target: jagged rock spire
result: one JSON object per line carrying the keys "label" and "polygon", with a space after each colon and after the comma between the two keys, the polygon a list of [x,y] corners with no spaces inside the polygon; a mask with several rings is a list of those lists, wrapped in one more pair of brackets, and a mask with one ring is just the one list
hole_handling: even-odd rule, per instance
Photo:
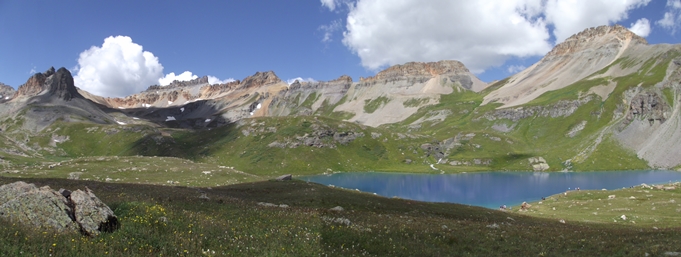
{"label": "jagged rock spire", "polygon": [[76,97],[82,97],[78,92],[74,84],[73,76],[67,69],[63,67],[55,71],[54,67],[52,67],[43,73],[35,73],[26,83],[19,87],[17,92],[21,96],[35,96],[43,93],[47,90],[46,94],[57,97],[63,100],[68,101]]}

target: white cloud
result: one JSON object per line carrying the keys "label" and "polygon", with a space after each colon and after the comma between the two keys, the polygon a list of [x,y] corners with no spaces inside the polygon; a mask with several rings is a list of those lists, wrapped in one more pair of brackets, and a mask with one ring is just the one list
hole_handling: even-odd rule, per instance
{"label": "white cloud", "polygon": [[208,79],[209,84],[223,84],[235,81],[235,79],[231,78],[226,79],[224,80],[220,80],[219,78],[212,76],[210,76],[209,74]]}
{"label": "white cloud", "polygon": [[321,25],[318,29],[324,32],[324,36],[322,40],[322,42],[331,42],[332,40],[331,36],[332,36],[334,32],[339,30],[342,29],[342,21],[339,19],[331,22],[330,24],[326,25]]}
{"label": "white cloud", "polygon": [[553,24],[555,27],[553,34],[556,38],[556,42],[559,43],[572,35],[590,27],[599,26],[621,21],[627,18],[629,11],[646,5],[652,0],[624,0],[620,1],[604,0],[547,0],[545,8],[545,15],[547,22]]}
{"label": "white cloud", "polygon": [[642,37],[646,37],[650,34],[651,30],[650,24],[649,20],[645,18],[641,18],[634,23],[632,23],[630,28],[628,29],[630,30],[636,34]]}
{"label": "white cloud", "polygon": [[[343,42],[351,51],[359,56],[364,67],[374,70],[390,65],[399,64],[411,61],[435,61],[447,59],[461,60],[471,71],[478,73],[490,67],[501,65],[511,57],[541,56],[550,50],[555,43],[560,43],[568,37],[589,27],[611,24],[625,20],[631,11],[646,5],[652,0],[508,0],[504,1],[488,0],[431,0],[427,1],[411,0],[356,0],[348,4],[349,12],[347,16]],[[336,9],[339,1],[322,1],[323,6],[330,7],[329,2],[333,2]],[[555,36],[555,42],[550,36]]]}
{"label": "white cloud", "polygon": [[661,26],[667,29],[673,29],[675,26],[675,16],[673,12],[665,12],[665,13],[662,19],[658,20],[656,23]]}
{"label": "white cloud", "polygon": [[199,78],[198,77],[198,76],[193,74],[189,71],[184,71],[184,72],[178,75],[177,75],[173,72],[170,73],[159,79],[158,80],[159,85],[164,86],[166,86],[176,80],[179,81],[187,81],[195,79]]}
{"label": "white cloud", "polygon": [[[73,78],[76,86],[93,94],[108,97],[123,97],[140,92],[155,84],[166,86],[175,80],[186,81],[199,78],[188,70],[178,75],[173,72],[163,76],[163,67],[154,54],[148,51],[144,51],[142,46],[133,42],[131,38],[126,36],[111,36],[105,39],[101,47],[95,46],[80,53],[77,66],[71,69],[78,74]],[[207,76],[210,84],[234,82],[232,78],[221,80],[213,76]]]}
{"label": "white cloud", "polygon": [[142,46],[134,43],[130,37],[124,36],[112,36],[105,39],[101,47],[93,46],[79,55],[78,62],[78,72],[74,79],[76,86],[96,95],[111,97],[120,97],[129,95],[146,89],[149,85],[156,84],[162,75],[163,67],[159,62],[157,57],[150,52],[143,50]]}
{"label": "white cloud", "polygon": [[296,77],[298,78],[289,79],[287,80],[287,84],[291,85],[292,84],[297,80],[297,81],[302,82],[315,82],[317,81],[312,78],[308,78]]}
{"label": "white cloud", "polygon": [[322,5],[322,6],[327,8],[331,11],[334,11],[336,7],[336,4],[337,0],[320,0]]}
{"label": "white cloud", "polygon": [[519,0],[495,1],[463,0],[459,1],[439,0],[422,1],[416,0],[404,0],[400,1],[384,0],[370,1],[360,0],[352,7],[347,19],[347,29],[344,33],[343,43],[361,58],[363,66],[375,70],[387,65],[399,64],[411,61],[435,61],[449,59],[461,61],[474,72],[481,72],[488,67],[502,65],[504,61],[513,56],[521,57],[543,55],[551,49],[551,45],[548,41],[549,35],[544,19],[535,15],[541,7],[541,0]]}
{"label": "white cloud", "polygon": [[331,11],[337,11],[342,8],[340,7],[344,4],[347,6],[351,5],[353,0],[320,0],[322,6],[327,8]]}
{"label": "white cloud", "polygon": [[521,65],[509,65],[507,69],[508,73],[514,74],[524,70],[528,67]]}
{"label": "white cloud", "polygon": [[671,31],[672,34],[674,34],[681,23],[681,0],[668,0],[665,8],[665,12],[662,19],[656,21],[656,24],[666,29]]}

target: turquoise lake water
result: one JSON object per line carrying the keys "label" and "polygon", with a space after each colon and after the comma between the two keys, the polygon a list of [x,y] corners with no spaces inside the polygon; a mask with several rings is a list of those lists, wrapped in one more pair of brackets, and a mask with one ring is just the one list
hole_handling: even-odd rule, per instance
{"label": "turquoise lake water", "polygon": [[387,197],[396,197],[415,200],[433,202],[448,202],[479,206],[490,208],[497,208],[502,205],[518,205],[525,201],[529,202],[540,200],[545,197],[577,188],[584,190],[618,189],[643,184],[656,184],[681,181],[681,172],[671,171],[647,170],[649,171],[570,172],[494,172],[451,174],[414,174],[371,172],[356,172],[300,177],[302,180],[372,193]]}

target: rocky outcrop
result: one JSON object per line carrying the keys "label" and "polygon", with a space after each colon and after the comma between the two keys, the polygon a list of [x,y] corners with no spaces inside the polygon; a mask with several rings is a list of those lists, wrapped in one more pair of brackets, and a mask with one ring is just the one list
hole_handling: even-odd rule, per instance
{"label": "rocky outcrop", "polygon": [[420,148],[422,149],[426,157],[433,156],[440,163],[444,163],[448,162],[444,158],[448,156],[451,150],[459,147],[466,143],[475,137],[477,135],[474,133],[470,133],[464,134],[459,132],[455,137],[449,138],[442,141],[436,141],[431,143],[427,143],[421,144]]}
{"label": "rocky outcrop", "polygon": [[472,75],[468,69],[460,62],[451,60],[444,60],[437,62],[430,62],[426,63],[420,62],[411,62],[400,65],[394,65],[376,74],[376,76],[365,78],[361,77],[358,87],[366,87],[384,83],[389,83],[401,81],[408,84],[425,83],[439,75],[445,82],[452,83],[457,83],[466,89],[476,91],[484,89],[487,85]]}
{"label": "rocky outcrop", "polygon": [[588,96],[578,100],[562,100],[550,106],[531,106],[501,109],[489,112],[483,115],[482,117],[488,120],[492,121],[500,119],[507,119],[515,122],[530,117],[549,117],[553,118],[560,117],[566,117],[572,114],[582,105],[594,99],[593,95]]}
{"label": "rocky outcrop", "polygon": [[532,157],[527,160],[534,171],[545,171],[549,169],[550,167],[547,163],[545,159],[542,157]]}
{"label": "rocky outcrop", "polygon": [[237,80],[230,82],[226,83],[203,86],[200,91],[201,96],[200,97],[204,99],[210,99],[216,96],[234,89],[238,87],[238,86],[241,82],[238,80]]}
{"label": "rocky outcrop", "polygon": [[30,97],[45,93],[51,96],[54,96],[65,101],[69,101],[74,98],[78,97],[82,98],[74,84],[74,81],[71,73],[67,69],[63,67],[56,71],[52,67],[43,73],[36,73],[23,85],[18,88],[17,93],[20,96],[26,96]]}
{"label": "rocky outcrop", "polygon": [[362,82],[378,81],[382,80],[387,81],[392,81],[402,79],[409,79],[417,77],[426,77],[430,78],[438,75],[454,73],[468,73],[469,71],[461,62],[450,60],[444,60],[437,62],[430,62],[426,63],[420,62],[411,62],[400,65],[394,65],[378,73],[374,77],[362,78],[359,80]]}
{"label": "rocky outcrop", "polygon": [[73,192],[62,189],[58,192],[53,190],[48,186],[38,188],[34,185],[19,181],[17,182],[0,186],[0,218],[6,219],[15,222],[37,229],[49,229],[61,233],[79,232],[88,236],[95,236],[103,232],[112,232],[120,227],[117,218],[111,209],[98,199],[89,188],[85,191],[77,190]]}
{"label": "rocky outcrop", "polygon": [[240,83],[239,89],[257,88],[265,85],[278,83],[282,82],[280,78],[272,71],[265,72],[257,72],[253,75],[246,78]]}
{"label": "rocky outcrop", "polygon": [[44,90],[43,86],[45,83],[47,77],[55,73],[54,67],[52,67],[43,73],[36,73],[31,76],[26,83],[20,86],[17,91],[18,95],[25,96],[33,96],[38,94]]}
{"label": "rocky outcrop", "polygon": [[296,148],[301,146],[305,146],[319,148],[336,148],[337,144],[346,145],[352,142],[359,137],[363,137],[366,135],[362,132],[344,131],[340,132],[329,129],[321,129],[313,131],[312,133],[285,139],[281,141],[275,141],[269,144],[268,147],[287,148]]}
{"label": "rocky outcrop", "polygon": [[353,81],[351,77],[347,75],[343,75],[338,78],[330,81],[328,82],[333,82],[348,83],[352,83]]}
{"label": "rocky outcrop", "polygon": [[641,92],[632,98],[626,118],[623,125],[627,125],[637,118],[640,119],[647,119],[651,126],[656,120],[663,124],[667,119],[667,114],[671,111],[671,107],[655,92]]}
{"label": "rocky outcrop", "polygon": [[0,83],[0,102],[3,102],[8,100],[14,97],[14,95],[16,92],[13,87],[10,86],[3,83]]}

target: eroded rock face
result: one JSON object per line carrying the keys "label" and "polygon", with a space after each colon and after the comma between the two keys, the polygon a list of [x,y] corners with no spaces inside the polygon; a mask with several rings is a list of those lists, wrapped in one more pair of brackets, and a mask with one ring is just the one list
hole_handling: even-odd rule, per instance
{"label": "eroded rock face", "polygon": [[656,120],[663,124],[666,121],[667,117],[666,113],[670,112],[671,108],[656,92],[642,92],[633,97],[629,106],[629,111],[626,117],[625,125],[627,125],[636,118],[646,118],[652,126]]}
{"label": "eroded rock face", "polygon": [[241,89],[260,87],[264,85],[277,83],[282,82],[273,71],[268,71],[266,72],[257,72],[255,74],[244,79],[239,87]]}
{"label": "eroded rock face", "polygon": [[112,232],[119,227],[118,221],[112,210],[97,198],[89,189],[85,191],[77,190],[73,192],[63,189],[58,192],[47,186],[38,188],[34,185],[19,181],[11,184],[0,186],[0,217],[15,222],[41,230],[47,229],[62,233],[72,233],[79,232],[88,236],[94,236],[104,232]]}
{"label": "eroded rock face", "polygon": [[566,117],[571,115],[582,105],[590,101],[594,98],[591,94],[583,99],[575,100],[563,100],[558,102],[552,106],[535,106],[501,109],[486,113],[483,117],[488,120],[493,121],[499,119],[507,119],[515,122],[530,117],[549,117],[553,118],[560,117]]}
{"label": "eroded rock face", "polygon": [[420,62],[411,62],[400,65],[394,65],[376,74],[376,76],[363,79],[362,81],[381,80],[391,80],[409,77],[431,77],[433,76],[451,73],[468,73],[469,71],[462,63],[457,61],[446,60],[444,61],[426,63]]}

